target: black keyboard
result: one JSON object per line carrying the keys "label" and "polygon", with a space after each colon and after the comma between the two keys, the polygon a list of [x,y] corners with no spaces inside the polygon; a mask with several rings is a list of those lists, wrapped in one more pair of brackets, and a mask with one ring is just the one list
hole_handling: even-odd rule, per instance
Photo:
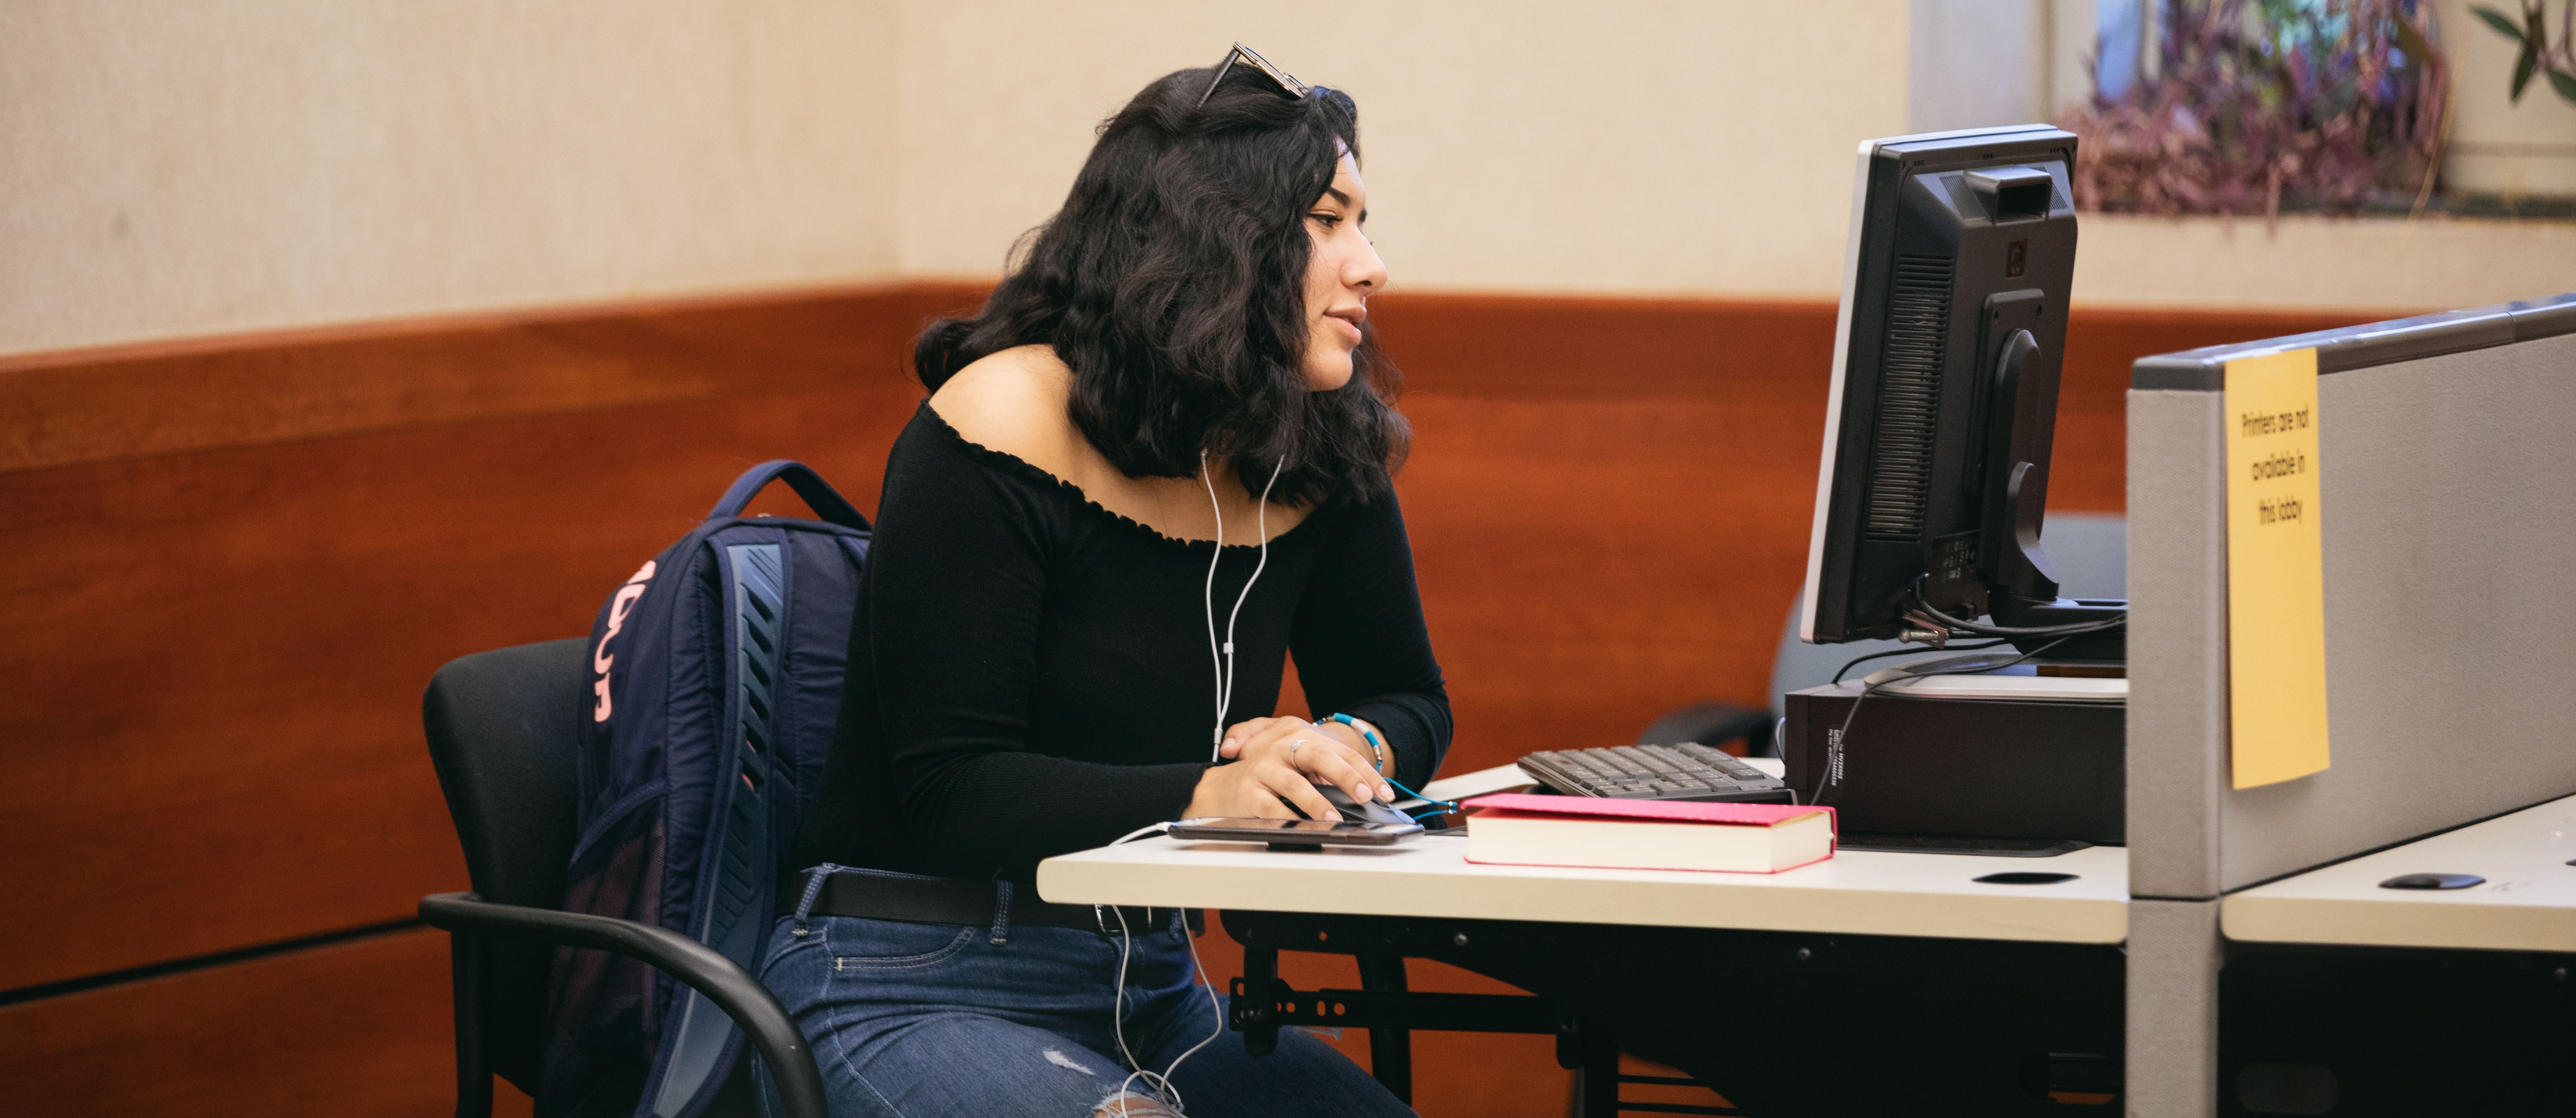
{"label": "black keyboard", "polygon": [[1524,772],[1562,794],[1623,799],[1694,801],[1787,802],[1793,797],[1785,783],[1724,752],[1694,741],[1669,745],[1639,745],[1533,753],[1517,762]]}

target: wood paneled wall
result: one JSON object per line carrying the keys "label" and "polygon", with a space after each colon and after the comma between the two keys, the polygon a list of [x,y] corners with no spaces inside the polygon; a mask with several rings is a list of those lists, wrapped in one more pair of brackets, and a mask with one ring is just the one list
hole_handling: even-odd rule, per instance
{"label": "wood paneled wall", "polygon": [[[454,1111],[447,937],[431,930],[416,929],[313,950],[141,982],[0,1010],[0,1077],[11,1113],[59,1118],[131,1118],[150,1115],[358,1114],[434,1118]],[[528,1113],[528,1101],[503,1083],[497,1113]],[[139,922],[158,930],[169,921]]]}
{"label": "wood paneled wall", "polygon": [[[32,987],[403,919],[423,893],[465,887],[463,868],[418,731],[418,694],[439,663],[471,651],[584,633],[602,594],[701,515],[736,471],[770,456],[805,459],[871,511],[886,450],[921,394],[907,373],[910,337],[930,314],[974,305],[975,287],[914,285],[405,324],[0,361],[0,875],[12,900],[0,970],[6,1080],[107,1113],[160,1109],[170,1083],[295,1082],[315,1059],[387,1070],[317,1092],[262,1095],[264,1111],[436,1111],[448,1087],[415,1065],[445,1052],[444,955],[420,932],[29,1001]],[[1709,696],[1761,703],[1773,645],[1802,570],[1835,314],[1831,305],[1395,295],[1379,302],[1382,335],[1405,371],[1416,450],[1400,479],[1430,619],[1458,712],[1453,771],[1501,763],[1535,748],[1620,743],[1665,709]],[[2142,354],[2317,329],[2383,316],[2078,312],[2070,333],[2052,500],[2059,509],[2119,510],[2126,365]],[[155,1076],[122,1075],[115,1036],[157,1051]],[[1532,1114],[1562,1111],[1561,1086],[1530,1093]],[[1446,1091],[1426,1060],[1425,1105]]]}

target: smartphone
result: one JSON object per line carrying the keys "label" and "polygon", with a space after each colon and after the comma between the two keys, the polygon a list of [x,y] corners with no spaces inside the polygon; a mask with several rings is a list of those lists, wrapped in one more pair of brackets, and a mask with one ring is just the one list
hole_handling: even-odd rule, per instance
{"label": "smartphone", "polygon": [[1275,846],[1389,845],[1422,835],[1424,829],[1416,823],[1397,824],[1351,820],[1332,821],[1293,819],[1231,818],[1208,817],[1180,820],[1171,825],[1167,834],[1177,839],[1198,840],[1267,842]]}

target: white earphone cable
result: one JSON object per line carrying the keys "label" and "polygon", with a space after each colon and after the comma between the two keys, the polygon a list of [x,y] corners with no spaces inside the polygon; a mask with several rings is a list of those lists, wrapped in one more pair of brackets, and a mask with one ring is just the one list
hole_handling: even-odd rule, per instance
{"label": "white earphone cable", "polygon": [[[1206,974],[1195,948],[1195,938],[1188,935],[1185,925],[1184,933],[1193,965],[1193,972],[1207,993],[1214,1025],[1209,1035],[1174,1059],[1163,1073],[1167,1085],[1183,1061],[1218,1038],[1225,1030],[1224,1013],[1214,991],[1213,980]],[[1180,1108],[1177,1087],[1172,1087],[1174,1108]]]}
{"label": "white earphone cable", "polygon": [[[1260,548],[1255,570],[1249,578],[1233,609],[1229,614],[1225,647],[1226,671],[1224,690],[1224,709],[1230,711],[1232,688],[1237,677],[1234,661],[1233,636],[1237,619],[1250,591],[1266,568],[1268,538],[1266,528],[1266,500],[1284,466],[1284,459],[1278,463],[1257,502],[1257,530],[1260,536]],[[1221,725],[1225,714],[1221,712],[1219,721]]]}
{"label": "white earphone cable", "polygon": [[1257,501],[1257,519],[1260,551],[1255,570],[1247,580],[1230,612],[1222,646],[1218,642],[1213,613],[1213,584],[1223,552],[1223,513],[1216,494],[1203,449],[1200,476],[1211,500],[1212,512],[1216,519],[1216,546],[1203,592],[1203,600],[1216,679],[1216,717],[1211,739],[1211,762],[1219,760],[1234,678],[1234,636],[1237,618],[1251,590],[1266,567],[1267,552],[1266,509],[1267,498],[1284,468],[1284,458],[1274,465],[1274,471]]}
{"label": "white earphone cable", "polygon": [[[1268,541],[1266,522],[1267,499],[1284,469],[1284,458],[1279,461],[1257,500],[1256,517],[1260,551],[1256,564],[1229,613],[1223,641],[1219,642],[1213,607],[1213,584],[1223,556],[1224,538],[1223,512],[1203,449],[1200,474],[1216,521],[1215,550],[1203,588],[1203,602],[1214,676],[1215,725],[1211,737],[1211,762],[1219,760],[1234,678],[1234,636],[1239,615],[1253,587],[1266,569]],[[1123,1035],[1127,966],[1132,953],[1132,933],[1122,912],[1112,906],[1110,912],[1117,918],[1122,949],[1113,1005],[1113,1033],[1122,1056],[1133,1070],[1119,1088],[1121,1093],[1140,1078],[1176,1110],[1183,1109],[1182,1097],[1170,1077],[1180,1064],[1223,1034],[1223,1010],[1197,956],[1194,939],[1188,942],[1195,976],[1206,989],[1215,1026],[1208,1036],[1179,1055],[1160,1074],[1144,1068],[1135,1058]],[[1167,825],[1158,823],[1131,833],[1120,843]]]}
{"label": "white earphone cable", "polygon": [[1166,1101],[1178,1105],[1170,1096],[1168,1081],[1162,1076],[1148,1070],[1135,1058],[1123,1036],[1124,1000],[1126,989],[1125,979],[1132,954],[1132,936],[1122,911],[1114,906],[1107,906],[1118,922],[1122,951],[1116,982],[1116,994],[1113,1005],[1113,1033],[1123,1059],[1133,1069],[1120,1086],[1118,1093],[1122,1093],[1141,1076],[1149,1089],[1166,1096]]}
{"label": "white earphone cable", "polygon": [[1203,591],[1203,603],[1212,662],[1215,675],[1214,702],[1216,727],[1212,734],[1211,762],[1218,760],[1217,752],[1221,747],[1227,702],[1224,662],[1220,654],[1214,619],[1212,599],[1214,579],[1222,556],[1223,540],[1223,518],[1209,474],[1206,452],[1203,448],[1201,455],[1201,477],[1209,495],[1216,526],[1216,546]]}
{"label": "white earphone cable", "polygon": [[1186,1111],[1181,1093],[1171,1078],[1183,1062],[1223,1034],[1225,1028],[1223,1011],[1195,947],[1195,940],[1184,927],[1182,931],[1193,965],[1193,975],[1206,990],[1214,1025],[1210,1034],[1180,1054],[1160,1073],[1153,1072],[1137,1061],[1123,1036],[1125,978],[1132,953],[1132,930],[1126,922],[1123,911],[1108,906],[1119,924],[1122,954],[1117,980],[1118,994],[1114,1007],[1113,1031],[1122,1055],[1132,1070],[1115,1093],[1123,1093],[1140,1078],[1176,1111]]}

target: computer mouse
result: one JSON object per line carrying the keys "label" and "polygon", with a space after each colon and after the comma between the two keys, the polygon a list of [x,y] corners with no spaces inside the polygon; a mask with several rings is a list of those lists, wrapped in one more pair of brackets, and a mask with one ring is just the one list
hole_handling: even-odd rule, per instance
{"label": "computer mouse", "polygon": [[2447,873],[2413,873],[2394,877],[2380,883],[2380,888],[2411,890],[2444,890],[2468,888],[2484,883],[2486,879],[2479,875]]}
{"label": "computer mouse", "polygon": [[1389,805],[1372,799],[1363,803],[1356,803],[1339,787],[1327,784],[1316,786],[1318,791],[1344,819],[1373,823],[1383,823],[1400,825],[1414,823],[1413,819]]}

